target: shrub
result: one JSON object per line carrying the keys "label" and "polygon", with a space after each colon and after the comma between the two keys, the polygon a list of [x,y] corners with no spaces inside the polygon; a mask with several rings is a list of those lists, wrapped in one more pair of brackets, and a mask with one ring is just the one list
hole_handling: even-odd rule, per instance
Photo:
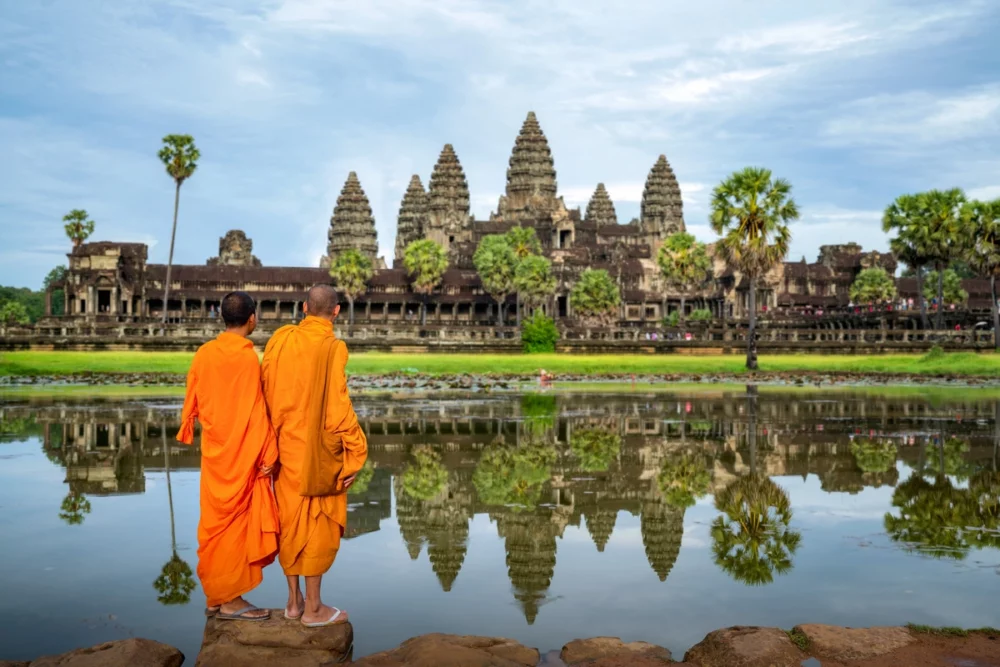
{"label": "shrub", "polygon": [[712,320],[713,316],[710,310],[706,309],[697,309],[692,312],[689,316],[689,320],[696,322],[708,322]]}
{"label": "shrub", "polygon": [[674,311],[669,314],[663,318],[662,323],[665,327],[677,327],[679,323],[680,319],[680,315],[678,311]]}
{"label": "shrub", "polygon": [[545,353],[554,352],[556,344],[559,338],[559,333],[553,319],[547,317],[540,312],[536,312],[534,316],[522,322],[521,338],[524,352],[529,353]]}

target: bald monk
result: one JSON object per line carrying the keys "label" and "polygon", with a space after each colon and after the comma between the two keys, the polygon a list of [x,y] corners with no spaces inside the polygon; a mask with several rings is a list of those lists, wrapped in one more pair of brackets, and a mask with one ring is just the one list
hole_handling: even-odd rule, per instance
{"label": "bald monk", "polygon": [[[326,496],[300,496],[308,433],[309,411],[314,389],[313,362],[326,339],[334,339],[333,323],[340,311],[337,292],[330,285],[317,285],[310,289],[304,308],[306,316],[299,324],[285,326],[276,331],[266,346],[262,364],[264,393],[277,436],[281,465],[275,484],[280,521],[279,561],[287,578],[289,594],[284,616],[291,619],[299,618],[308,628],[347,622],[347,612],[323,604],[321,600],[322,577],[331,567],[337,555],[347,520],[347,491],[367,459],[367,442],[348,395],[345,370],[349,354],[343,341],[335,340],[330,368],[322,370],[328,374],[328,397],[322,416],[315,416],[314,423],[322,421],[325,431],[340,437],[343,448],[343,467],[338,476],[344,492]],[[300,576],[305,578],[305,598],[301,592]]]}
{"label": "bald monk", "polygon": [[274,562],[278,548],[278,511],[272,487],[272,476],[278,457],[276,437],[269,421],[260,383],[260,364],[249,337],[256,325],[256,303],[245,291],[226,294],[220,309],[227,329],[198,349],[188,374],[186,396],[177,441],[192,445],[195,418],[202,424],[199,540],[197,573],[207,598],[206,615],[225,620],[264,621],[271,614],[247,602],[242,596],[262,582],[262,568]]}

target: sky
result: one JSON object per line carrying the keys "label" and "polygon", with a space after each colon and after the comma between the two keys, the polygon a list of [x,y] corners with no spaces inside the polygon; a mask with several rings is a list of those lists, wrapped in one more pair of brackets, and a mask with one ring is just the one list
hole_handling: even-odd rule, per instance
{"label": "sky", "polygon": [[552,148],[560,192],[569,206],[584,206],[598,181],[606,183],[622,223],[638,215],[644,178],[660,153],[667,156],[681,184],[686,225],[701,240],[712,241],[706,211],[713,187],[733,171],[749,165],[764,166],[791,182],[802,218],[793,223],[790,259],[815,259],[820,245],[856,241],[866,248],[887,249],[880,213],[900,193],[961,186],[972,198],[1000,198],[1000,3],[995,0],[839,0],[835,2],[716,0],[683,3],[672,0],[227,0],[36,0],[0,4],[0,267],[0,284],[37,288],[70,249],[60,218],[73,208],[85,208],[96,222],[95,240],[147,242],[150,262],[167,261],[175,187],[156,156],[164,134],[192,134],[203,154],[196,173],[182,188],[174,262],[200,264],[218,253],[218,240],[228,229],[241,228],[254,240],[254,253],[268,266],[314,266],[324,252],[332,207],[349,171],[356,170],[374,211],[381,253],[391,262],[399,203],[412,173],[427,181],[443,144],[452,143],[467,174],[477,220],[495,210],[515,137],[528,111],[535,111]]}

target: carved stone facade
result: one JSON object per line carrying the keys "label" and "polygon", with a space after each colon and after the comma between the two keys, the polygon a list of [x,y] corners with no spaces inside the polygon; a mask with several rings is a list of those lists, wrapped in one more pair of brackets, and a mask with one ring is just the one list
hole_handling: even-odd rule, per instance
{"label": "carved stone facade", "polygon": [[262,266],[261,261],[252,253],[253,243],[242,230],[229,230],[219,241],[219,253],[217,257],[209,258],[206,263],[215,266]]}
{"label": "carved stone facade", "polygon": [[599,227],[605,225],[614,225],[618,224],[616,212],[612,201],[603,183],[598,183],[594,193],[591,198],[587,206],[584,221],[595,225]]}
{"label": "carved stone facade", "polygon": [[464,171],[452,145],[445,144],[431,175],[428,190],[427,219],[423,237],[430,239],[443,246],[452,255],[454,245],[469,242],[472,237],[471,231],[472,219],[470,212],[470,192]]}
{"label": "carved stone facade", "polygon": [[685,231],[681,191],[677,180],[665,156],[661,154],[648,174],[642,198],[640,223],[644,234],[651,240],[661,242],[674,233]]}
{"label": "carved stone facade", "polygon": [[402,261],[406,247],[412,242],[424,238],[428,224],[428,197],[419,176],[415,174],[411,179],[400,206],[398,218],[394,257],[395,261]]}
{"label": "carved stone facade", "polygon": [[377,233],[371,207],[356,173],[352,170],[347,178],[332,214],[328,236],[327,253],[321,261],[321,268],[328,268],[340,252],[352,248],[357,249],[375,263],[378,253]]}

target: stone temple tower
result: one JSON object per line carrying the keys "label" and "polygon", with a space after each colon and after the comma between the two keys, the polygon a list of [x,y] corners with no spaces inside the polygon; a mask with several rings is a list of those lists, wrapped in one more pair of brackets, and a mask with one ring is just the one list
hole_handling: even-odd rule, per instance
{"label": "stone temple tower", "polygon": [[414,241],[424,238],[428,211],[428,196],[418,175],[413,175],[402,200],[398,216],[394,256],[396,260],[402,260],[406,246]]}
{"label": "stone temple tower", "polygon": [[427,214],[424,237],[439,243],[450,253],[453,244],[472,241],[472,217],[470,213],[470,197],[468,184],[463,170],[452,145],[447,143],[443,148],[430,178],[427,202]]}
{"label": "stone temple tower", "polygon": [[591,198],[587,206],[584,220],[587,222],[592,222],[599,226],[617,224],[617,215],[612,201],[603,183],[598,183],[594,193]]}
{"label": "stone temple tower", "polygon": [[341,251],[354,247],[377,264],[378,243],[374,217],[366,195],[355,172],[351,170],[336,203],[329,224],[327,254],[321,259],[320,268],[328,268]]}
{"label": "stone temple tower", "polygon": [[535,221],[561,211],[565,213],[565,205],[557,196],[556,173],[550,147],[534,112],[529,112],[516,139],[509,162],[505,195],[499,199],[497,217],[506,221]]}
{"label": "stone temple tower", "polygon": [[661,154],[647,176],[641,203],[641,228],[651,245],[657,246],[670,235],[685,230],[681,192],[678,182],[665,156]]}

